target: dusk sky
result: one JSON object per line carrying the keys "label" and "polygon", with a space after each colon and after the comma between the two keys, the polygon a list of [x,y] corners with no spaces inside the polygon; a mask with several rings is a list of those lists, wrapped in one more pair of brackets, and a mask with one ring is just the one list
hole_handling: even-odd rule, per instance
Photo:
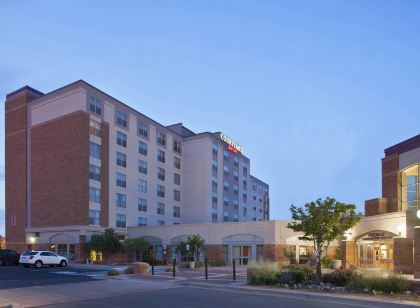
{"label": "dusk sky", "polygon": [[[6,94],[27,85],[46,93],[81,78],[166,126],[180,121],[193,132],[222,131],[244,147],[245,153],[251,160],[251,173],[270,184],[271,219],[289,219],[289,204],[301,205],[318,197],[332,196],[341,201],[355,204],[363,212],[364,200],[381,196],[381,181],[380,164],[384,149],[419,133],[420,67],[420,1],[242,1],[117,1],[112,5],[103,1],[0,1],[0,96],[3,105]],[[0,234],[4,234],[4,104],[0,109]]]}

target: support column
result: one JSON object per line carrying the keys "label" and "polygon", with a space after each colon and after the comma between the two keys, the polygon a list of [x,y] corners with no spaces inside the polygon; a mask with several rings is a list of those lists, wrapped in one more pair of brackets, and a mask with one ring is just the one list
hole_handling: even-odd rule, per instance
{"label": "support column", "polygon": [[419,227],[415,227],[414,230],[414,277],[415,279],[419,279],[420,277],[420,229]]}
{"label": "support column", "polygon": [[342,241],[342,266],[345,268],[349,268],[352,266],[356,267],[357,265],[356,259],[355,242],[353,241]]}
{"label": "support column", "polygon": [[395,272],[401,272],[405,274],[414,274],[413,265],[413,240],[406,238],[394,238],[394,257],[393,255],[394,263],[394,268]]}

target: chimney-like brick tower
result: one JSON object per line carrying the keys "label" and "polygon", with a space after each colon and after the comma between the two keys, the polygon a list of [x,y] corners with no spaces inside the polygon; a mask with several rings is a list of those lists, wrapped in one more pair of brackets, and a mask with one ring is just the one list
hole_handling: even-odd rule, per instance
{"label": "chimney-like brick tower", "polygon": [[27,199],[28,197],[27,191],[28,173],[27,159],[28,151],[28,123],[27,118],[29,102],[40,97],[44,94],[30,87],[27,86],[7,95],[5,106],[5,163],[6,183],[5,187],[6,207],[5,215],[6,231],[6,240],[7,248],[21,251],[27,249],[25,230],[29,222],[28,217]]}

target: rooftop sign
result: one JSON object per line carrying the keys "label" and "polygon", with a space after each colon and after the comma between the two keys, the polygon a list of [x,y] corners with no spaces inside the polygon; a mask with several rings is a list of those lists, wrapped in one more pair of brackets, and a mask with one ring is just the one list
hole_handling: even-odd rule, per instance
{"label": "rooftop sign", "polygon": [[235,142],[230,138],[224,134],[222,133],[220,133],[220,139],[228,145],[228,150],[230,150],[232,152],[237,153],[238,151],[242,153],[243,155],[243,147],[239,145],[239,144]]}

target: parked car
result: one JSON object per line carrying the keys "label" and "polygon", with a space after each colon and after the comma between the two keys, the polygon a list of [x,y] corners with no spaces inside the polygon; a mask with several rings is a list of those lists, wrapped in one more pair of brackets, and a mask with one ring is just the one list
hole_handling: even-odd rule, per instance
{"label": "parked car", "polygon": [[16,251],[7,249],[0,249],[0,266],[2,265],[9,264],[13,264],[18,265],[20,256]]}
{"label": "parked car", "polygon": [[20,257],[19,263],[21,263],[25,268],[29,268],[32,264],[37,268],[41,268],[43,265],[58,266],[64,267],[67,266],[68,261],[66,258],[49,251],[28,251],[23,253]]}

